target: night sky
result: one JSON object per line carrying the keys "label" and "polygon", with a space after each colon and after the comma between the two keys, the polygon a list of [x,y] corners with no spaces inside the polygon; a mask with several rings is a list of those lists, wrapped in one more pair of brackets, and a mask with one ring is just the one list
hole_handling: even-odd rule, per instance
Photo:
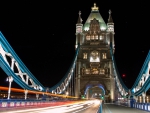
{"label": "night sky", "polygon": [[[130,89],[139,73],[147,55],[150,47],[149,24],[149,20],[148,3],[141,1],[137,1],[132,3],[128,0],[115,1],[111,0],[89,0],[85,2],[81,2],[81,0],[60,1],[45,1],[47,2],[39,1],[24,0],[16,1],[8,1],[4,0],[0,2],[0,30],[3,34],[12,47],[19,57],[34,76],[46,87],[51,87],[61,80],[61,78],[65,75],[71,64],[73,60],[75,53],[75,37],[76,24],[78,17],[78,12],[81,11],[81,16],[84,24],[90,13],[94,3],[95,2],[99,8],[99,11],[106,24],[109,17],[108,12],[110,8],[112,12],[112,17],[114,22],[115,40],[115,56],[116,62],[120,75],[127,75],[122,79],[128,88]],[[8,86],[6,79],[7,75],[0,68],[0,86]],[[12,82],[12,87],[19,87],[16,83]]]}

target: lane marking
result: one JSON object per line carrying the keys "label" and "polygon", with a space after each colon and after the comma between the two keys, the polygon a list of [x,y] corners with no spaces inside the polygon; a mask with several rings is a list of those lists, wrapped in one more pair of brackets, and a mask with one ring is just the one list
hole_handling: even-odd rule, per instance
{"label": "lane marking", "polygon": [[107,106],[106,104],[107,110],[108,108],[109,113],[112,113],[108,107]]}
{"label": "lane marking", "polygon": [[73,112],[71,113],[76,113],[80,111],[82,111],[92,106],[93,105],[89,106],[80,110]]}

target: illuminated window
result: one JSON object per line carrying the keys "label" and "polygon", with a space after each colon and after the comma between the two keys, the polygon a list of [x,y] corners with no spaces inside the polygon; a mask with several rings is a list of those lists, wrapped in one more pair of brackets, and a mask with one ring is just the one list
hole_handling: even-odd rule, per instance
{"label": "illuminated window", "polygon": [[94,40],[94,35],[92,35],[91,38],[91,40]]}
{"label": "illuminated window", "polygon": [[95,39],[98,40],[98,35],[97,36],[96,34]]}
{"label": "illuminated window", "polygon": [[100,35],[99,39],[100,37],[100,40],[102,40],[104,39],[104,35]]}
{"label": "illuminated window", "polygon": [[83,53],[83,59],[87,59],[87,53]]}
{"label": "illuminated window", "polygon": [[90,74],[90,69],[85,69],[85,74]]}
{"label": "illuminated window", "polygon": [[77,27],[76,32],[78,33],[82,32],[82,31],[81,27]]}
{"label": "illuminated window", "polygon": [[103,59],[107,59],[106,53],[102,53],[102,57]]}
{"label": "illuminated window", "polygon": [[104,69],[100,69],[100,74],[105,74],[105,70]]}
{"label": "illuminated window", "polygon": [[90,55],[90,62],[100,62],[99,54],[98,51],[92,51]]}
{"label": "illuminated window", "polygon": [[113,25],[109,25],[108,27],[108,31],[114,31]]}
{"label": "illuminated window", "polygon": [[87,35],[86,38],[86,40],[90,40],[90,36]]}
{"label": "illuminated window", "polygon": [[94,68],[91,70],[92,75],[93,74],[98,74],[99,73],[98,69]]}

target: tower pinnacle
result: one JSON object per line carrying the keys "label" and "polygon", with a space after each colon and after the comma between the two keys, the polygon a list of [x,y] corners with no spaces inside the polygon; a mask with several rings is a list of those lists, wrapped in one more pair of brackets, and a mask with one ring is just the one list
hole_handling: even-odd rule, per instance
{"label": "tower pinnacle", "polygon": [[81,24],[82,23],[81,12],[80,10],[78,14],[79,14],[79,15],[78,19],[77,24]]}
{"label": "tower pinnacle", "polygon": [[112,13],[110,9],[109,11],[109,14],[108,23],[113,23],[113,20],[111,14]]}
{"label": "tower pinnacle", "polygon": [[96,3],[94,3],[94,7],[91,8],[93,12],[94,11],[98,11],[99,8],[96,6]]}

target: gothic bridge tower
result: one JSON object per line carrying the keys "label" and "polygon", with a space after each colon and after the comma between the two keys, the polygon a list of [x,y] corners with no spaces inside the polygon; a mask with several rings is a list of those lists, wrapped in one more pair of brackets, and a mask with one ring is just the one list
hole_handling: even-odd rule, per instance
{"label": "gothic bridge tower", "polygon": [[112,59],[110,51],[110,44],[112,44],[113,50],[114,53],[114,24],[111,15],[111,11],[109,11],[109,16],[107,24],[104,21],[100,13],[99,14],[99,9],[94,2],[94,6],[91,8],[91,12],[89,16],[84,25],[82,24],[81,13],[80,11],[79,13],[79,17],[76,26],[76,49],[79,43],[80,47],[80,50],[77,58],[76,67],[76,79],[75,96],[79,97],[83,95],[87,97],[88,98],[90,98],[103,95],[106,101],[113,101],[115,97],[115,85],[114,74],[112,64]]}

